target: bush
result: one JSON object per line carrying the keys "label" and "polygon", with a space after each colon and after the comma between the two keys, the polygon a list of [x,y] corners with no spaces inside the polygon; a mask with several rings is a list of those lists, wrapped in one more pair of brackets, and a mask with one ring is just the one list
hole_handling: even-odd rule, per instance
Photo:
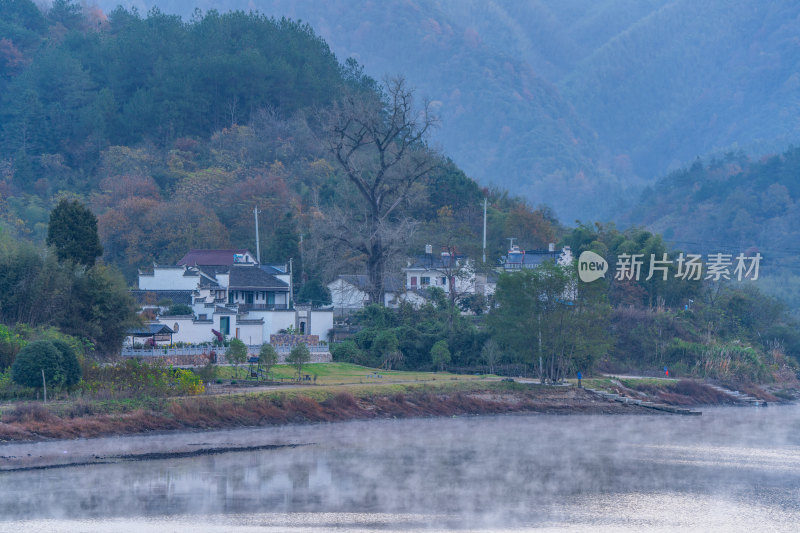
{"label": "bush", "polygon": [[29,344],[19,352],[12,366],[12,378],[15,383],[28,387],[39,388],[43,387],[42,378],[42,370],[47,384],[56,385],[64,384],[66,374],[62,364],[62,354],[50,341],[36,341]]}
{"label": "bush", "polygon": [[189,305],[183,304],[175,304],[170,306],[166,311],[162,313],[162,316],[172,316],[189,315],[193,315],[193,309]]}
{"label": "bush", "polygon": [[180,394],[189,395],[196,395],[203,394],[205,390],[202,378],[190,370],[182,369],[176,369],[174,372],[174,378],[176,386]]}
{"label": "bush", "polygon": [[347,362],[361,365],[364,359],[364,355],[355,342],[348,340],[335,345],[331,349],[331,353],[333,361],[340,362]]}
{"label": "bush", "polygon": [[55,340],[51,343],[59,352],[61,356],[61,366],[63,373],[63,386],[70,386],[79,382],[82,374],[80,365],[77,357],[71,346],[62,340]]}

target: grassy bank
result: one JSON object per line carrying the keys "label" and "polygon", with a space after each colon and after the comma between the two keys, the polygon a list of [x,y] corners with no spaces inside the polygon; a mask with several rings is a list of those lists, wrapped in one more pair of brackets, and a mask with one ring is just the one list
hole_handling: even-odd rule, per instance
{"label": "grassy bank", "polygon": [[636,407],[597,401],[591,394],[573,387],[551,387],[494,381],[455,381],[419,384],[401,383],[344,386],[335,385],[223,395],[175,398],[157,401],[143,399],[125,402],[63,402],[55,404],[25,403],[9,406],[3,412],[0,424],[0,441],[36,440],[58,438],[81,438],[163,431],[212,429],[367,419],[494,414],[518,412],[561,413],[627,413],[640,412]]}

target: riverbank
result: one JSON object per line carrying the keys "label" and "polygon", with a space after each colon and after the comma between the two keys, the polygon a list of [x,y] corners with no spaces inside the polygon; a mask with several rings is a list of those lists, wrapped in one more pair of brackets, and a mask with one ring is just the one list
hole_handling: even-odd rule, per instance
{"label": "riverbank", "polygon": [[35,402],[20,404],[4,410],[0,424],[0,441],[34,441],[52,439],[67,439],[175,431],[218,429],[254,426],[270,426],[358,420],[515,413],[580,414],[653,414],[650,410],[638,406],[610,402],[574,386],[549,386],[482,380],[467,382],[316,387],[312,386],[281,391],[252,392],[224,395],[153,400],[145,403],[115,404],[96,402],[67,402],[45,406]]}

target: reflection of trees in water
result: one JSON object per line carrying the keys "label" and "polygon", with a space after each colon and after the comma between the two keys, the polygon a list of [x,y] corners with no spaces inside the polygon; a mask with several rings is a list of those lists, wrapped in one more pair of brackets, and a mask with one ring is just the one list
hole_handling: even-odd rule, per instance
{"label": "reflection of trees in water", "polygon": [[[203,457],[0,474],[0,517],[118,517],[144,515],[276,512],[448,513],[457,516],[502,516],[504,520],[530,520],[534,512],[542,519],[570,498],[610,494],[676,492],[687,494],[714,494],[717,487],[724,486],[732,494],[755,485],[791,489],[800,485],[800,473],[771,467],[767,457],[743,471],[703,459],[704,450],[690,429],[701,421],[658,417],[519,417],[347,424],[298,429],[300,435],[325,443],[288,449],[223,454]],[[758,434],[752,424],[739,430],[753,440]],[[785,446],[785,438],[763,446]],[[663,447],[665,443],[681,444],[675,448]]]}

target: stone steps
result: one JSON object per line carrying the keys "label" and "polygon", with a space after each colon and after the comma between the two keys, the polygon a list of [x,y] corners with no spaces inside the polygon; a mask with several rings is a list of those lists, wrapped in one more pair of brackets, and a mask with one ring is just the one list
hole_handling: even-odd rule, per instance
{"label": "stone steps", "polygon": [[652,409],[676,414],[694,416],[698,416],[702,414],[700,411],[694,411],[690,409],[662,404],[624,396],[614,393],[587,388],[584,389],[590,392],[596,394],[609,401],[615,401],[620,403],[633,404]]}
{"label": "stone steps", "polygon": [[767,402],[738,391],[732,390],[718,385],[707,383],[706,385],[711,388],[732,398],[740,403],[758,407],[763,407],[767,406]]}

